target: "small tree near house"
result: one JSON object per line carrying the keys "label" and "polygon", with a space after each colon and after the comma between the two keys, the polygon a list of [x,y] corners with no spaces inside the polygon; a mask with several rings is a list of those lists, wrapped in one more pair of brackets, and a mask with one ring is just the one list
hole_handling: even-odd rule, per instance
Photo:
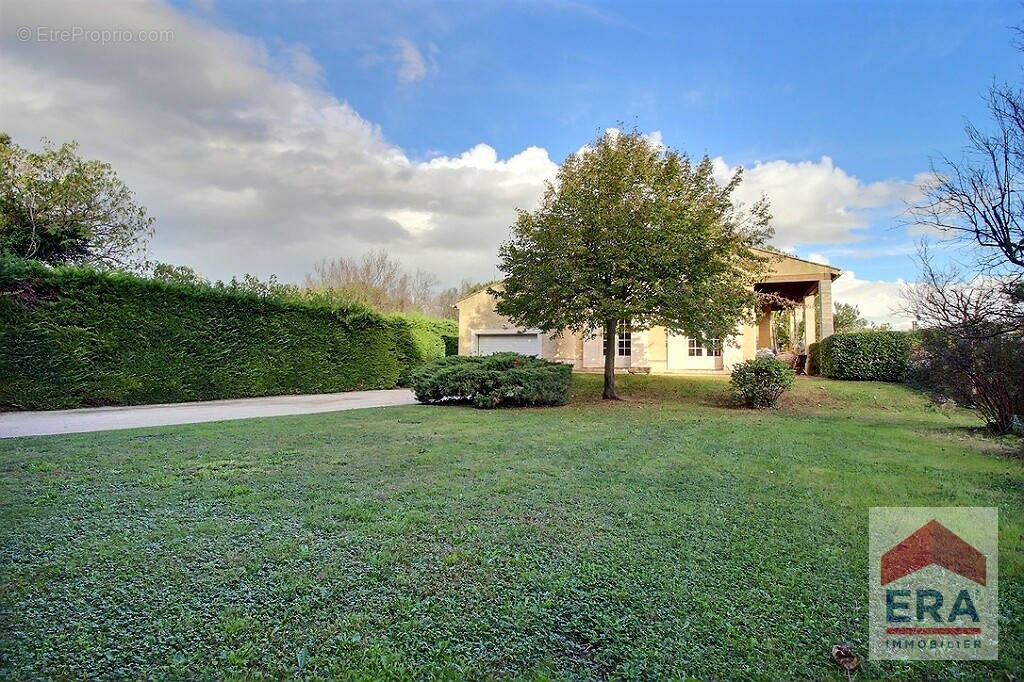
{"label": "small tree near house", "polygon": [[767,201],[763,199],[745,210],[731,199],[742,178],[739,170],[724,185],[715,178],[713,163],[707,156],[694,165],[687,155],[668,149],[637,131],[626,133],[610,130],[561,164],[555,184],[549,183],[536,211],[521,211],[510,239],[500,247],[500,268],[506,274],[504,290],[494,290],[497,312],[522,325],[556,333],[566,330],[587,335],[605,332],[604,399],[616,399],[614,372],[616,326],[626,319],[635,331],[657,326],[698,339],[725,338],[734,333],[738,323],[752,312],[756,301],[752,285],[765,262],[751,250],[771,235]]}

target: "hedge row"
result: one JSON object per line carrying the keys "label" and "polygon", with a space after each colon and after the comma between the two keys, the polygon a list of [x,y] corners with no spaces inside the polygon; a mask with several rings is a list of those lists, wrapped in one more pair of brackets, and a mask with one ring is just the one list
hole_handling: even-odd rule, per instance
{"label": "hedge row", "polygon": [[455,349],[457,355],[457,326],[452,320],[440,320],[416,316],[389,315],[388,320],[399,332],[396,336],[398,358],[402,367],[397,381],[401,385],[408,385],[413,370],[426,363],[445,357],[449,346],[447,338],[455,338]]}
{"label": "hedge row", "polygon": [[895,382],[902,381],[906,375],[916,337],[913,332],[889,331],[862,331],[860,332],[834,334],[817,343],[811,344],[808,349],[808,365],[809,373],[837,379],[890,381]]}
{"label": "hedge row", "polygon": [[433,321],[380,315],[360,305],[339,306],[309,301],[275,299],[225,287],[165,283],[119,273],[103,273],[83,268],[50,268],[29,262],[0,258],[0,406],[24,409],[51,409],[118,404],[144,404],[229,398],[390,388],[409,376],[410,369],[444,355],[446,345]]}

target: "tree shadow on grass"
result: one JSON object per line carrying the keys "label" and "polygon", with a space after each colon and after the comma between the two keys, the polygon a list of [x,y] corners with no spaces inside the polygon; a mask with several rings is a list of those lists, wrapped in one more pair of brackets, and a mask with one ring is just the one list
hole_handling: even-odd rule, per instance
{"label": "tree shadow on grass", "polygon": [[970,443],[971,447],[988,454],[1003,456],[1015,459],[1024,459],[1024,438],[1010,434],[998,434],[986,425],[949,425],[933,428],[928,431],[932,434],[937,434],[949,440]]}

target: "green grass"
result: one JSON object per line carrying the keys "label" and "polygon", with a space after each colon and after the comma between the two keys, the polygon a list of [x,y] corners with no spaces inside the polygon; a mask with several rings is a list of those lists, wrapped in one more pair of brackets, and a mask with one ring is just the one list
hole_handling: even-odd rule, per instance
{"label": "green grass", "polygon": [[0,677],[252,678],[289,676],[370,678],[652,678],[846,680],[828,657],[832,644],[849,641],[863,657],[866,647],[868,506],[998,506],[1000,515],[1000,658],[997,662],[867,663],[856,679],[1004,679],[1024,668],[1024,462],[1008,453],[1008,442],[983,437],[971,413],[942,411],[901,386],[802,379],[777,411],[729,408],[722,379],[620,378],[627,400],[609,405],[598,400],[600,376],[580,376],[572,404],[561,408],[482,411],[470,408],[418,406],[103,433],[0,441]]}

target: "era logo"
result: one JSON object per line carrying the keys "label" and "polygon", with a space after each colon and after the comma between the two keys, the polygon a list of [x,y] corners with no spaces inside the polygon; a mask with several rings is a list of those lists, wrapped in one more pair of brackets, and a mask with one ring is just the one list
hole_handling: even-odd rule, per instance
{"label": "era logo", "polygon": [[[945,619],[941,612],[944,601],[943,593],[937,590],[929,589],[916,590],[916,622],[924,621],[928,618],[935,622],[954,622],[960,617],[968,617],[974,622],[978,622],[979,618],[975,607],[968,590],[960,590]],[[892,623],[913,621],[910,615],[903,615],[904,610],[909,613],[911,607],[911,602],[901,600],[911,596],[912,590],[896,590],[888,589],[886,593],[886,621]]]}
{"label": "era logo", "polygon": [[872,508],[869,520],[871,575],[869,641],[871,658],[905,659],[995,658],[997,641],[997,510],[986,508]]}

